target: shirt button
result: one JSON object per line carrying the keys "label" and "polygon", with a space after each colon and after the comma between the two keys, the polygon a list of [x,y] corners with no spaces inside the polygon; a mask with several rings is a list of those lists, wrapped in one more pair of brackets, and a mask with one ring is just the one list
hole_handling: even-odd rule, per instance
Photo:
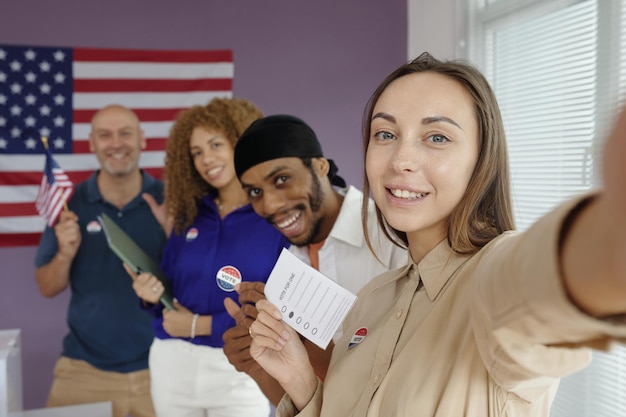
{"label": "shirt button", "polygon": [[402,315],[402,310],[398,310],[396,313],[396,319],[400,319]]}
{"label": "shirt button", "polygon": [[377,383],[379,379],[380,375],[378,374],[374,376],[373,381],[375,383]]}
{"label": "shirt button", "polygon": [[117,214],[118,218],[120,218],[124,215],[123,214],[122,212],[118,212]]}

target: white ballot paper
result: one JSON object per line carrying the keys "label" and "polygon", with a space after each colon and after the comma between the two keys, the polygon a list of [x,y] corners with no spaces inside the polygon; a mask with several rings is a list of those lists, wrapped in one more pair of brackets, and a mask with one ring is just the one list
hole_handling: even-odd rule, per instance
{"label": "white ballot paper", "polygon": [[312,267],[307,265],[286,249],[284,247],[269,277],[265,287],[265,294],[268,300],[278,307],[282,313],[283,320],[303,336],[323,349],[325,349],[356,300],[356,296]]}

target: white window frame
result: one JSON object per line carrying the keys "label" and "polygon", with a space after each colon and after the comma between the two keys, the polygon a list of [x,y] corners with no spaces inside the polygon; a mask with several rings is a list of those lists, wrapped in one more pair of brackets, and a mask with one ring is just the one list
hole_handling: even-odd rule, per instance
{"label": "white window frame", "polygon": [[[589,183],[590,187],[598,185],[599,159],[601,146],[619,106],[624,103],[624,94],[626,87],[626,0],[595,0],[597,15],[597,54],[594,103],[595,115],[593,135],[590,139],[593,151],[589,156],[594,169]],[[626,347],[618,346],[610,353],[594,352],[592,364],[584,370],[563,379],[552,410],[551,417],[611,417],[626,416]],[[463,29],[457,43],[457,55],[470,61],[487,73],[489,55],[486,50],[485,28],[491,25],[513,25],[520,20],[538,18],[547,14],[594,0],[455,0],[459,14],[468,18],[458,22]],[[482,8],[487,2],[489,7]]]}

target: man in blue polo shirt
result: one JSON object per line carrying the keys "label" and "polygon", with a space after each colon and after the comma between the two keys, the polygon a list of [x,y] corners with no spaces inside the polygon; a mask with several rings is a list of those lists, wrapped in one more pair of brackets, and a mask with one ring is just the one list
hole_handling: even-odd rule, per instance
{"label": "man in blue polo shirt", "polygon": [[138,168],[139,155],[146,143],[136,113],[120,105],[110,105],[100,110],[93,116],[90,137],[90,147],[99,161],[100,169],[78,185],[54,228],[47,227],[42,236],[35,260],[35,277],[42,295],[52,298],[70,286],[71,296],[67,318],[69,332],[63,342],[62,354],[57,362],[47,405],[56,406],[105,401],[112,401],[114,417],[149,417],[154,415],[150,394],[150,383],[148,367],[148,351],[153,338],[150,315],[140,309],[140,303],[132,288],[132,283],[121,262],[108,247],[104,233],[96,217],[105,212],[150,255],[158,261],[166,239],[165,235],[146,200],[161,202],[163,197],[163,184]]}

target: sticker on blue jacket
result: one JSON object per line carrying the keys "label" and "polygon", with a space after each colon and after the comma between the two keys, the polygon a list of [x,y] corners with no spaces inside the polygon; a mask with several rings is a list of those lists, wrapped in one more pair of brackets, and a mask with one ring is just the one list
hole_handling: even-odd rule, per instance
{"label": "sticker on blue jacket", "polygon": [[240,272],[236,267],[228,265],[229,266],[224,266],[219,269],[216,276],[217,285],[223,290],[229,292],[234,291],[234,287],[242,281],[242,276]]}
{"label": "sticker on blue jacket", "polygon": [[194,227],[191,227],[186,234],[185,238],[188,242],[196,239],[199,233],[198,234],[198,229]]}
{"label": "sticker on blue jacket", "polygon": [[96,220],[91,220],[86,226],[86,231],[90,234],[96,234],[102,231],[102,227],[100,223]]}

